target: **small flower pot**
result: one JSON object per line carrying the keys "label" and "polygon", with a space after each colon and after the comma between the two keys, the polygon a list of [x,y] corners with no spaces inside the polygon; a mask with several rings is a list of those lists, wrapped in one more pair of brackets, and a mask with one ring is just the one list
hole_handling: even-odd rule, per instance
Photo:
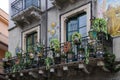
{"label": "small flower pot", "polygon": [[72,62],[73,60],[73,54],[69,53],[68,56],[68,62]]}
{"label": "small flower pot", "polygon": [[62,64],[66,63],[66,59],[65,58],[61,58],[61,64]]}
{"label": "small flower pot", "polygon": [[91,52],[90,51],[89,57],[92,58],[96,58],[96,57],[95,53]]}
{"label": "small flower pot", "polygon": [[97,51],[96,54],[96,58],[103,58],[104,56],[104,52],[100,51]]}
{"label": "small flower pot", "polygon": [[85,56],[82,54],[78,54],[78,61],[83,60]]}
{"label": "small flower pot", "polygon": [[55,64],[60,64],[61,60],[61,58],[59,57],[55,57],[54,60]]}

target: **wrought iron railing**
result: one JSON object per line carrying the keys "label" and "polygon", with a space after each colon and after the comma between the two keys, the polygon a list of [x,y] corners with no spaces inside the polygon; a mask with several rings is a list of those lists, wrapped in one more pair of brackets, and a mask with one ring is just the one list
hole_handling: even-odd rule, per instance
{"label": "wrought iron railing", "polygon": [[77,44],[73,44],[73,42],[69,42],[61,43],[60,50],[56,51],[53,48],[49,47],[45,48],[44,46],[40,47],[41,46],[37,47],[34,47],[34,51],[32,52],[25,53],[21,52],[17,57],[12,58],[8,60],[9,59],[5,59],[3,60],[4,64],[3,63],[4,67],[4,72],[7,73],[11,73],[18,72],[23,70],[34,69],[32,68],[46,67],[46,69],[49,69],[51,65],[65,64],[68,63],[81,61],[87,64],[89,63],[89,59],[91,58],[95,59],[98,58],[102,58],[104,57],[104,53],[103,48],[101,45],[100,47],[101,43],[97,40],[93,41],[93,44],[89,43],[89,39],[85,38],[86,39],[83,39],[81,43]]}
{"label": "wrought iron railing", "polygon": [[11,2],[12,15],[13,16],[22,11],[32,6],[39,8],[40,8],[40,4],[41,2],[40,1],[42,0],[18,0],[14,1],[12,4]]}

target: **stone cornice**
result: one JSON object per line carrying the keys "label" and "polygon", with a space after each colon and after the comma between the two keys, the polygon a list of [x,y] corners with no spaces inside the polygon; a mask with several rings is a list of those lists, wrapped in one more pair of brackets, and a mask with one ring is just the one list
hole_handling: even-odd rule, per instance
{"label": "stone cornice", "polygon": [[8,25],[8,20],[1,15],[0,16],[0,21],[1,21]]}

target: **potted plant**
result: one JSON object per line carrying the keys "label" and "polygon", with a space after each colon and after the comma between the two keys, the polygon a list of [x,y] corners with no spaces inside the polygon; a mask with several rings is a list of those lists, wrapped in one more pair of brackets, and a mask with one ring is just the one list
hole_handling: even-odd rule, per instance
{"label": "potted plant", "polygon": [[80,48],[79,48],[78,52],[79,50],[78,55],[78,60],[83,60],[84,58],[85,49],[82,47]]}
{"label": "potted plant", "polygon": [[29,69],[31,66],[31,60],[27,59],[25,63],[24,64],[25,69]]}
{"label": "potted plant", "polygon": [[72,62],[73,61],[74,55],[75,54],[71,49],[67,54],[67,56],[68,62]]}
{"label": "potted plant", "polygon": [[54,38],[55,39],[51,39],[50,42],[50,48],[53,52],[53,55],[55,64],[59,64],[60,62],[60,58],[61,60],[60,55],[60,51],[61,53],[60,46],[60,41],[59,43],[58,39]]}
{"label": "potted plant", "polygon": [[106,36],[106,40],[107,38],[107,23],[105,19],[99,18],[97,18],[93,20],[92,23],[92,27],[93,31],[96,31],[97,33],[98,38],[100,38],[104,36]]}
{"label": "potted plant", "polygon": [[54,63],[56,64],[60,64],[61,61],[60,52],[58,54],[57,52],[54,58]]}
{"label": "potted plant", "polygon": [[3,60],[3,66],[5,70],[5,72],[10,72],[10,70],[12,65],[12,61],[11,57],[12,59],[12,54],[8,51],[6,52],[5,53],[5,58]]}
{"label": "potted plant", "polygon": [[47,70],[50,69],[50,65],[53,64],[54,60],[52,58],[48,57],[45,59],[46,68]]}
{"label": "potted plant", "polygon": [[45,51],[44,50],[44,45],[41,43],[37,43],[35,47],[35,50],[37,53]]}
{"label": "potted plant", "polygon": [[59,43],[58,39],[54,38],[55,39],[51,39],[50,42],[50,48],[52,51],[56,51],[56,52],[60,50],[60,41]]}
{"label": "potted plant", "polygon": [[95,50],[93,45],[92,44],[88,44],[88,47],[89,57],[93,58],[97,57],[95,55]]}
{"label": "potted plant", "polygon": [[72,42],[76,45],[80,45],[81,43],[81,34],[77,32],[75,32],[74,34],[73,32],[72,38]]}
{"label": "potted plant", "polygon": [[97,31],[96,31],[92,29],[90,29],[89,34],[90,39],[97,39]]}
{"label": "potted plant", "polygon": [[120,66],[119,62],[117,65],[115,61],[116,57],[115,54],[107,52],[105,52],[104,59],[105,64],[105,68],[109,69],[107,70],[113,73],[115,73],[120,71],[120,67],[119,64]]}
{"label": "potted plant", "polygon": [[62,64],[66,63],[67,56],[63,53],[61,55],[61,62]]}
{"label": "potted plant", "polygon": [[64,49],[64,53],[68,53],[70,51],[71,47],[71,43],[69,42],[65,42],[64,44],[63,51]]}

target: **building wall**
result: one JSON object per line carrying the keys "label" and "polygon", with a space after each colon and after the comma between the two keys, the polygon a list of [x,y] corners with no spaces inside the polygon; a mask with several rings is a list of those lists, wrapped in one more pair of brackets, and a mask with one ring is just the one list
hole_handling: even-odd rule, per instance
{"label": "building wall", "polygon": [[[48,10],[48,21],[47,19],[48,23],[48,28],[47,32],[48,31],[47,35],[48,33],[48,38],[47,43],[49,47],[49,42],[52,37],[54,37],[58,38],[60,41],[61,36],[60,35],[61,21],[61,16],[66,13],[72,10],[76,10],[74,9],[79,8],[84,5],[90,2],[92,3],[91,8],[92,11],[89,19],[88,18],[89,23],[92,16],[96,17],[97,9],[97,3],[95,1],[97,0],[80,0],[76,3],[72,4],[70,4],[64,7],[64,9],[59,10],[55,7],[52,8]],[[18,27],[18,26],[13,29],[10,28],[12,28],[16,25],[12,24],[14,22],[10,22],[9,28],[12,30],[9,30],[9,36],[10,34],[9,43],[10,48],[9,46],[10,53],[11,51],[13,54],[14,57],[15,55],[15,48],[16,48],[18,44],[20,48],[21,46],[22,48],[22,41],[23,43],[22,39],[23,41],[22,33],[30,29],[31,28],[37,27],[35,26],[38,25],[40,26],[40,35],[39,35],[41,39],[41,43],[42,41],[45,45],[45,38],[46,32],[45,33],[46,29],[46,21],[45,17],[46,15],[47,14],[43,13],[41,19],[41,21],[37,21],[34,23],[33,23],[30,25],[23,28]],[[65,75],[65,80],[81,80],[79,79],[84,80],[118,80],[120,79],[119,74],[120,76],[120,73],[114,74],[110,74],[112,73],[102,71],[97,69],[97,71],[94,71],[95,69],[94,70],[93,68],[93,73],[87,74],[77,73],[76,76],[70,77],[71,76],[66,77]],[[119,56],[119,43],[118,45],[119,41],[119,38],[117,38],[113,40],[113,51],[118,54],[115,55]],[[49,32],[53,30],[55,30],[55,35],[53,36]],[[56,24],[54,28],[51,27],[51,24],[54,23]],[[45,6],[41,6],[44,8],[45,10]],[[61,31],[62,34],[64,32],[62,31]],[[89,26],[90,28],[90,23]]]}
{"label": "building wall", "polygon": [[21,33],[22,31],[20,27],[16,27],[18,28],[14,28],[14,30],[9,31],[9,37],[10,35],[9,40],[9,44],[7,45],[9,45],[8,49],[12,54],[12,56],[15,56],[15,48],[18,47],[16,46],[21,47]]}
{"label": "building wall", "polygon": [[4,56],[5,50],[1,49],[0,49],[0,59],[4,58],[5,54]]}
{"label": "building wall", "polygon": [[[60,28],[61,28],[63,23],[59,23],[61,22],[61,16],[64,14],[68,13],[68,15],[70,11],[81,8],[82,7],[86,4],[90,3],[91,4],[90,8],[92,5],[92,8],[90,10],[90,14],[92,14],[88,16],[90,16],[89,20],[88,18],[88,22],[90,22],[91,15],[93,15],[91,16],[96,16],[95,13],[97,12],[95,8],[94,10],[95,7],[93,7],[97,4],[93,1],[95,0],[87,0],[83,1],[85,0],[79,0],[81,1],[77,1],[77,3],[66,5],[63,9],[59,10],[55,8],[52,8],[52,9],[48,11],[48,44],[49,46],[49,42],[52,37],[57,38],[60,40],[60,38],[64,35],[65,35],[63,30],[62,29],[60,33]],[[55,30],[55,34],[56,35],[52,36],[49,31],[53,31],[51,30]],[[51,25],[53,22],[56,24],[55,28],[52,28]],[[90,27],[90,23],[88,26]],[[63,33],[63,35],[59,35],[62,34]],[[92,10],[92,13],[91,11]]]}
{"label": "building wall", "polygon": [[3,58],[4,58],[5,52],[6,51],[8,50],[8,14],[1,9],[0,10],[0,59]]}

